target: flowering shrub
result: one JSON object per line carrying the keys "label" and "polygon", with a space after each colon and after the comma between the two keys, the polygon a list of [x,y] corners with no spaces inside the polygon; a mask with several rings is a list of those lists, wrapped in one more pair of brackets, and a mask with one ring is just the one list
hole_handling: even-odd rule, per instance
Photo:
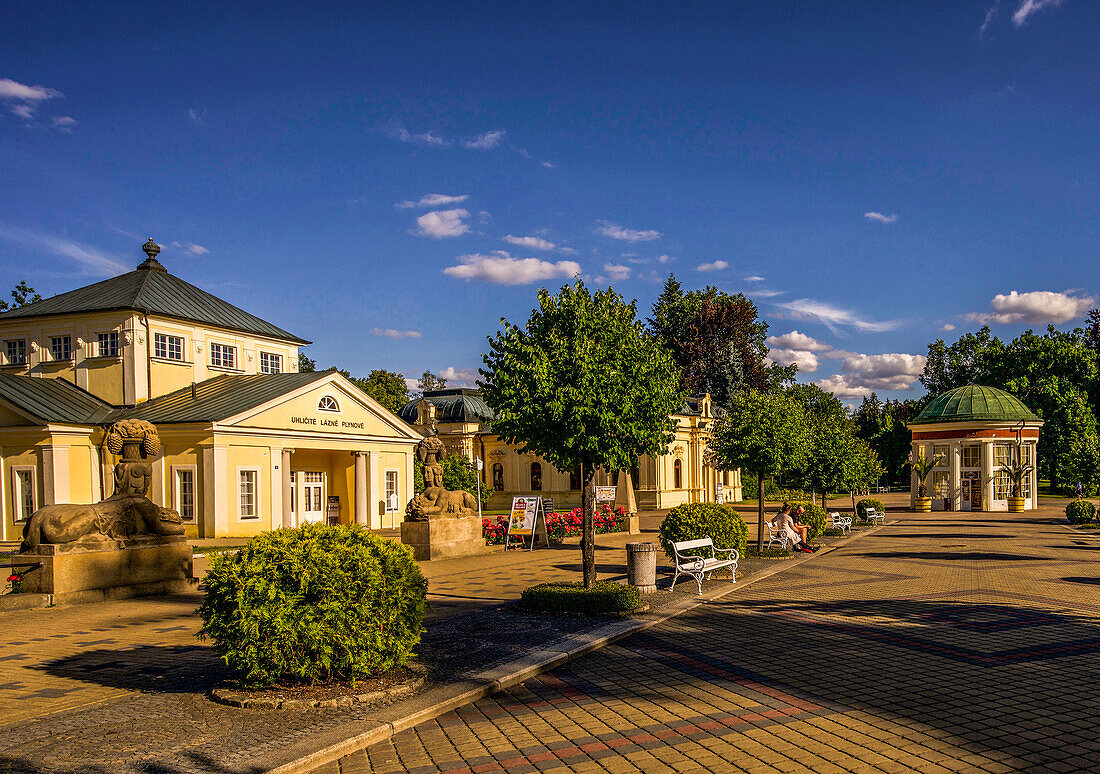
{"label": "flowering shrub", "polygon": [[[578,507],[567,513],[552,513],[547,516],[547,532],[551,542],[560,543],[564,538],[581,536],[582,530],[582,508]],[[620,507],[613,509],[605,504],[595,514],[595,533],[600,534],[622,532],[628,530],[628,519],[624,508]],[[509,516],[499,516],[495,518],[482,518],[483,534],[487,545],[505,544]]]}

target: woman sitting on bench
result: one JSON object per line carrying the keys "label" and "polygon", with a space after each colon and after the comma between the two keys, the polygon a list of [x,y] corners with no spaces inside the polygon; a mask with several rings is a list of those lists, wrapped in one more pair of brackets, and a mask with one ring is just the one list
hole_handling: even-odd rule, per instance
{"label": "woman sitting on bench", "polygon": [[771,521],[773,527],[777,530],[786,534],[794,550],[810,553],[815,552],[803,538],[801,533],[796,530],[791,514],[791,506],[789,502],[784,502],[781,510]]}

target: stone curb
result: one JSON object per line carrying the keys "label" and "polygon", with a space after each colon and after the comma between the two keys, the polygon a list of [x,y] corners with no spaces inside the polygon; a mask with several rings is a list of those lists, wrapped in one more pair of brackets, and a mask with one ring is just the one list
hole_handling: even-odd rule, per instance
{"label": "stone curb", "polygon": [[414,673],[413,677],[383,690],[360,694],[351,694],[329,699],[277,699],[254,694],[248,691],[229,688],[216,688],[212,690],[209,697],[214,702],[239,708],[266,710],[287,710],[316,708],[349,707],[361,704],[370,704],[389,699],[393,699],[418,690],[425,683],[426,668],[417,664],[410,664],[408,668]]}
{"label": "stone curb", "polygon": [[[566,638],[558,648],[533,651],[520,658],[465,677],[459,681],[445,684],[386,708],[368,729],[351,737],[343,738],[339,728],[311,738],[308,743],[297,743],[282,751],[292,753],[297,748],[314,747],[310,752],[303,748],[299,757],[271,768],[257,768],[270,774],[302,774],[361,749],[386,740],[398,733],[505,689],[632,635],[646,630],[703,605],[723,598],[772,575],[833,551],[899,520],[895,520],[861,531],[815,553],[784,560],[738,583],[704,591],[703,595],[671,603],[650,619],[617,621],[588,632]],[[319,740],[324,746],[315,749]]]}

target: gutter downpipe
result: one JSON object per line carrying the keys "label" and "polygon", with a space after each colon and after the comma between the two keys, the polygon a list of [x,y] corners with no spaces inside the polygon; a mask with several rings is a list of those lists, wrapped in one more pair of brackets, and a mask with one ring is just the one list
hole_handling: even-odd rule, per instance
{"label": "gutter downpipe", "polygon": [[[142,313],[145,329],[146,337],[146,367],[147,373],[146,396],[146,400],[151,399],[151,369],[152,345],[150,327],[147,310],[138,310]],[[135,406],[137,403],[137,397],[135,394]]]}

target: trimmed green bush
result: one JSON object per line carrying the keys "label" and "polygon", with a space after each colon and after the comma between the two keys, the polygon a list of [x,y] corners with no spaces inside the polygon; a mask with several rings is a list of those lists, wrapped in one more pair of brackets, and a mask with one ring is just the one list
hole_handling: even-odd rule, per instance
{"label": "trimmed green bush", "polygon": [[1079,499],[1071,501],[1066,507],[1065,513],[1069,522],[1073,524],[1084,524],[1092,521],[1096,515],[1096,509],[1092,502],[1088,500]]}
{"label": "trimmed green bush", "polygon": [[733,508],[712,503],[683,504],[672,509],[662,522],[660,529],[660,542],[667,556],[671,559],[673,555],[671,543],[708,537],[712,539],[716,548],[736,548],[742,556],[745,552],[748,530],[744,521]]}
{"label": "trimmed green bush", "polygon": [[792,502],[792,509],[800,505],[804,508],[804,512],[800,519],[802,523],[809,527],[809,538],[811,541],[821,536],[825,531],[827,519],[826,512],[822,507],[811,502]]}
{"label": "trimmed green bush", "polygon": [[382,539],[355,525],[307,525],[260,534],[237,552],[214,555],[203,583],[204,599],[198,611],[204,623],[198,637],[212,640],[214,648],[245,685],[262,686],[285,681],[315,682],[366,677],[406,665],[420,639],[426,605],[427,583],[407,546]]}
{"label": "trimmed green bush", "polygon": [[881,500],[870,498],[864,498],[857,502],[856,509],[858,520],[863,521],[867,521],[867,509],[872,506],[878,513],[885,513],[885,507]]}
{"label": "trimmed green bush", "polygon": [[523,590],[521,594],[522,607],[530,612],[547,613],[574,613],[586,615],[596,615],[633,610],[641,605],[641,596],[639,590],[633,586],[605,581],[600,581],[591,589],[584,588],[583,584],[569,582],[540,584]]}

